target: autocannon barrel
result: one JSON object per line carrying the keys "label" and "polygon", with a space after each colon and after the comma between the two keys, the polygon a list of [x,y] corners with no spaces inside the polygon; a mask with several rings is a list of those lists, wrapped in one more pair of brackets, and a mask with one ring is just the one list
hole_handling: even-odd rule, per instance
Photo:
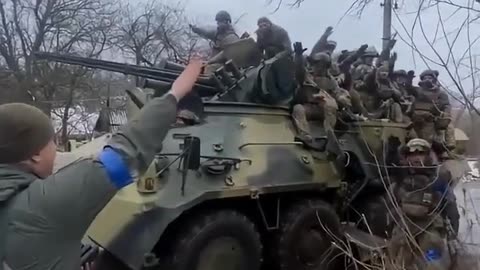
{"label": "autocannon barrel", "polygon": [[[35,57],[40,60],[45,60],[74,65],[84,66],[90,68],[99,69],[136,76],[158,81],[173,82],[179,75],[181,71],[180,69],[180,65],[175,66],[174,63],[169,63],[167,66],[175,68],[171,70],[127,64],[118,63],[116,62],[75,56],[44,52],[36,52]],[[196,88],[203,89],[201,88],[208,89],[211,91],[216,89],[215,83],[211,78],[204,76],[200,76],[197,81]]]}

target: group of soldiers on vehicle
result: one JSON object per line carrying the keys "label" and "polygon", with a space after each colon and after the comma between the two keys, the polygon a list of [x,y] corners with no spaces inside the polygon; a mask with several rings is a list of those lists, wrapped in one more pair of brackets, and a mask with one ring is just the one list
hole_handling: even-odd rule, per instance
{"label": "group of soldiers on vehicle", "polygon": [[[287,53],[286,61],[291,61],[291,65],[281,65],[288,68],[296,84],[290,93],[283,93],[292,107],[292,115],[299,133],[299,139],[307,143],[312,140],[308,121],[323,121],[324,129],[334,129],[340,112],[342,117],[347,116],[356,120],[388,119],[395,123],[412,123],[410,138],[422,138],[429,142],[438,154],[446,159],[455,147],[454,129],[451,123],[451,112],[448,94],[441,86],[438,79],[439,72],[435,70],[426,70],[422,72],[417,86],[413,86],[414,71],[394,70],[397,54],[391,52],[395,44],[394,38],[383,51],[379,54],[375,47],[367,44],[354,51],[344,50],[336,53],[337,43],[328,39],[333,32],[333,27],[328,27],[316,43],[308,56],[304,56],[305,50],[300,42],[292,44],[286,30],[262,16],[257,23],[257,44],[265,59],[270,59],[282,53]],[[230,13],[221,10],[216,16],[217,30],[211,32],[195,26],[191,26],[193,31],[213,42],[212,56],[219,53],[223,48],[249,35],[238,36],[232,26]],[[209,72],[214,65],[208,65],[205,73]],[[291,82],[284,78],[286,83]]]}
{"label": "group of soldiers on vehicle", "polygon": [[[30,105],[14,103],[0,106],[0,129],[6,131],[0,135],[0,225],[2,229],[0,236],[0,269],[78,269],[81,265],[79,253],[80,243],[91,223],[117,192],[131,185],[151,168],[170,128],[178,122],[181,101],[191,93],[202,69],[202,63],[193,59],[173,83],[168,93],[145,104],[117,133],[106,137],[106,144],[97,155],[73,162],[54,175],[53,168],[56,152],[53,126],[47,115]],[[448,96],[438,82],[438,72],[429,70],[422,73],[417,87],[412,84],[414,72],[394,71],[395,54],[390,55],[394,42],[379,55],[373,46],[364,45],[354,52],[344,51],[336,53],[336,42],[328,40],[333,28],[328,28],[313,48],[310,56],[304,56],[305,50],[300,42],[292,45],[287,31],[263,17],[258,20],[257,45],[266,60],[282,54],[285,65],[273,67],[287,70],[293,79],[275,78],[286,84],[292,82],[291,92],[286,91],[280,95],[291,104],[292,116],[298,132],[298,138],[308,146],[313,140],[309,122],[319,120],[326,131],[335,130],[338,120],[388,119],[393,122],[412,123],[411,135],[399,164],[408,167],[400,177],[394,192],[403,202],[403,211],[409,215],[423,218],[441,203],[448,187],[448,181],[437,181],[432,190],[443,196],[429,196],[430,189],[425,189],[435,177],[445,180],[441,171],[432,170],[455,146],[450,120],[450,107]],[[213,54],[218,54],[230,43],[240,39],[233,29],[230,15],[223,10],[217,14],[218,29],[212,33],[193,26],[193,31],[212,40],[214,45]],[[151,216],[141,215],[134,206],[135,217],[141,218],[140,227],[132,227],[135,232],[140,228],[147,234],[136,235],[128,240],[152,238],[150,227],[142,227]],[[430,248],[436,240],[430,237],[427,241],[427,254],[433,259],[436,251]],[[220,213],[235,213],[228,217],[238,217],[247,224],[247,231],[251,226],[240,212],[224,211]],[[191,238],[202,239],[208,237],[198,237],[197,222]],[[128,242],[128,247],[135,251],[140,248]],[[208,65],[205,74],[214,69],[214,65]],[[159,219],[168,218],[168,215],[159,215]],[[181,261],[184,257],[171,256]],[[426,209],[417,207],[421,203]],[[453,218],[449,211],[446,216]],[[127,209],[123,203],[121,210]],[[429,226],[430,231],[437,228]],[[258,234],[253,230],[256,240]],[[77,193],[83,196],[71,196]],[[224,147],[220,144],[215,149]]]}
{"label": "group of soldiers on vehicle", "polygon": [[[292,118],[298,133],[296,139],[315,150],[315,145],[311,129],[311,122],[321,122],[325,131],[334,130],[338,121],[359,121],[372,120],[408,124],[409,132],[401,157],[401,163],[408,167],[397,182],[395,194],[405,201],[405,206],[411,203],[405,194],[412,194],[413,190],[406,190],[406,179],[419,179],[415,188],[419,186],[432,187],[433,193],[442,195],[430,201],[431,206],[442,204],[443,213],[450,221],[454,231],[458,232],[459,213],[450,186],[451,174],[444,168],[437,170],[442,161],[453,157],[452,151],[455,147],[454,129],[451,122],[451,108],[448,95],[439,82],[439,71],[429,69],[420,73],[418,85],[414,85],[415,72],[395,68],[397,54],[392,51],[396,40],[392,39],[384,50],[379,53],[374,46],[366,44],[354,51],[345,50],[336,52],[337,42],[328,39],[333,32],[333,27],[328,27],[313,47],[309,55],[305,57],[302,43],[296,42],[292,44],[286,30],[272,23],[268,18],[263,17],[258,20],[257,44],[265,59],[270,59],[281,54],[286,54],[283,60],[291,63],[283,66],[291,69],[286,74],[291,74],[294,84],[292,92],[282,94],[293,97],[287,102],[291,107]],[[227,45],[226,39],[217,34],[214,49]],[[222,11],[217,14],[217,19],[223,15],[231,22],[229,13]],[[417,218],[427,214],[431,207],[427,207],[426,212],[416,213]],[[422,196],[427,196],[428,191],[424,188]],[[220,23],[216,33],[220,33],[222,28]],[[194,32],[200,33],[199,28],[193,27]],[[291,82],[284,78],[277,78],[286,82]],[[430,182],[437,182],[433,187]]]}

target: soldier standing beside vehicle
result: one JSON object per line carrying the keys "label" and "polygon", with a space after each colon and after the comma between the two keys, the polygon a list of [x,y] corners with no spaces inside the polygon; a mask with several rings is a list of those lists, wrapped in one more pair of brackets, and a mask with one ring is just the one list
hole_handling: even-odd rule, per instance
{"label": "soldier standing beside vehicle", "polygon": [[[398,180],[391,188],[401,211],[394,215],[404,215],[403,222],[396,222],[392,236],[393,241],[392,254],[396,256],[395,261],[399,265],[404,265],[408,268],[423,269],[447,269],[448,253],[446,243],[448,231],[443,218],[445,214],[442,205],[444,201],[444,196],[450,192],[449,179],[448,175],[443,173],[440,162],[432,151],[431,145],[424,139],[417,138],[409,141],[402,151],[401,164],[403,168]],[[439,266],[444,265],[440,268],[428,268],[434,265]],[[394,220],[400,220],[397,216]]]}
{"label": "soldier standing beside vehicle", "polygon": [[8,222],[8,230],[2,232],[6,237],[7,251],[5,261],[12,269],[37,270],[53,270],[80,269],[80,243],[92,221],[118,190],[132,183],[137,176],[142,174],[151,163],[170,127],[175,121],[178,101],[190,92],[201,70],[201,61],[193,60],[174,83],[169,93],[162,97],[153,99],[136,114],[119,132],[111,137],[106,146],[97,157],[80,160],[67,166],[54,175],[52,173],[56,150],[53,128],[49,118],[35,107],[19,103],[0,105],[0,130],[7,131],[0,134],[0,197],[9,199],[8,215],[2,222]]}
{"label": "soldier standing beside vehicle", "polygon": [[[197,34],[203,38],[210,40],[212,49],[210,56],[211,59],[218,54],[228,45],[232,43],[236,42],[240,40],[233,27],[231,24],[232,20],[230,14],[226,11],[222,10],[217,13],[215,19],[217,23],[217,29],[213,30],[208,30],[191,25],[190,26],[193,32]],[[211,74],[222,65],[212,64],[207,66],[204,73],[207,74]]]}

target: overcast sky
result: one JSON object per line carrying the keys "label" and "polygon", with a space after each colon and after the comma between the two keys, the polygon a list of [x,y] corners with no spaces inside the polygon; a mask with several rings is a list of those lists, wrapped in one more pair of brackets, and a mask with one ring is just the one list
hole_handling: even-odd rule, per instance
{"label": "overcast sky", "polygon": [[277,6],[273,5],[268,6],[265,0],[186,0],[187,11],[192,14],[197,14],[196,17],[198,21],[212,24],[216,12],[221,9],[224,9],[231,13],[234,20],[239,17],[245,14],[236,26],[237,31],[241,33],[244,31],[253,32],[256,28],[256,22],[259,17],[266,16],[270,18],[275,23],[283,27],[289,32],[292,42],[297,41],[302,41],[306,47],[311,47],[321,35],[326,27],[330,25],[335,27],[335,32],[331,37],[338,42],[340,47],[351,48],[359,46],[361,43],[374,42],[379,47],[381,42],[382,20],[382,9],[378,4],[374,4],[369,7],[367,11],[368,20],[358,20],[358,18],[348,17],[339,24],[339,20],[348,8],[352,0],[334,0],[330,1],[308,0],[299,8],[291,8],[287,6],[283,7],[275,13],[271,14]]}

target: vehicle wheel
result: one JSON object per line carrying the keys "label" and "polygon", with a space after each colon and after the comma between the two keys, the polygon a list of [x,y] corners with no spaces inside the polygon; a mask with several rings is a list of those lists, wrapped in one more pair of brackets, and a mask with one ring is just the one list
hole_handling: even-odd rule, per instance
{"label": "vehicle wheel", "polygon": [[[384,238],[388,238],[391,234],[393,228],[390,216],[390,213],[394,213],[393,209],[389,211],[389,206],[385,204],[384,196],[373,196],[372,198],[368,199],[362,203],[356,208],[358,215],[359,229],[363,230],[366,232],[372,232],[374,235],[379,236]],[[363,214],[366,220],[362,219]]]}
{"label": "vehicle wheel", "polygon": [[262,263],[262,244],[260,240],[260,236],[254,224],[244,215],[235,211],[223,210],[215,213],[200,215],[195,218],[191,219],[189,223],[179,231],[179,235],[175,244],[168,269],[177,270],[259,270]]}
{"label": "vehicle wheel", "polygon": [[334,209],[326,202],[319,200],[306,200],[295,204],[288,209],[282,216],[282,222],[277,241],[277,252],[276,256],[281,270],[302,270],[319,269],[324,270],[335,268],[334,258],[338,251],[333,248],[331,234],[339,238],[340,234],[340,221]]}

